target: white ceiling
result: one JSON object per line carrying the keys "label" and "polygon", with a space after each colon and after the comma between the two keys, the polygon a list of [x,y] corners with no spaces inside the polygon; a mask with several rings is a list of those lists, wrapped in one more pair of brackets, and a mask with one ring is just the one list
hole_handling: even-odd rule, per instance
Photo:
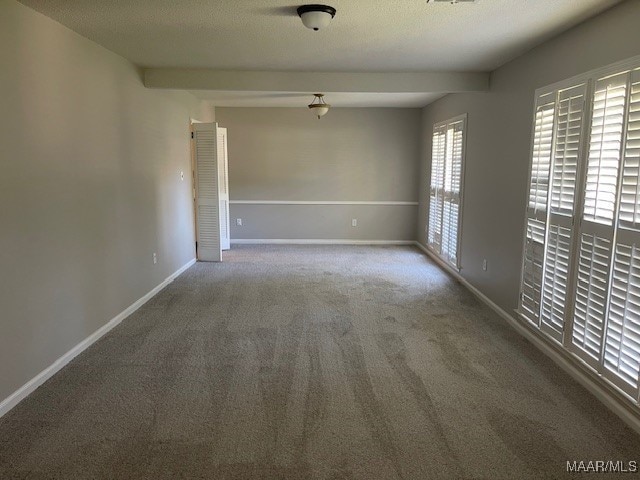
{"label": "white ceiling", "polygon": [[[326,29],[316,32],[304,28],[295,11],[303,2],[296,3],[285,0],[19,0],[24,4],[46,15],[143,67],[204,68],[226,70],[308,71],[347,72],[490,71],[556,34],[612,6],[622,0],[482,0],[454,5],[443,3],[427,4],[426,0],[325,0],[337,10],[336,17]],[[246,92],[237,101],[246,103],[250,92]]]}

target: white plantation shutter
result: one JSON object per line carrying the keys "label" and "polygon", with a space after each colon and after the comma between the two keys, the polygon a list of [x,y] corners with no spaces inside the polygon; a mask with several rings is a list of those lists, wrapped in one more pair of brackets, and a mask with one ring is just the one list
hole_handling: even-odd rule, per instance
{"label": "white plantation shutter", "polygon": [[541,90],[536,99],[521,289],[520,314],[593,368],[605,379],[635,399],[636,405],[640,403],[640,205],[640,57],[622,67],[602,69],[599,75],[586,75],[580,80]]}
{"label": "white plantation shutter", "polygon": [[577,183],[578,161],[582,146],[583,124],[586,90],[586,83],[558,91],[555,110],[555,130],[551,162],[551,190],[548,221],[548,232],[542,293],[541,329],[558,341],[563,341],[567,312],[567,298],[570,266],[572,254],[572,244],[574,224],[573,220]]}
{"label": "white plantation shutter", "polygon": [[222,261],[221,246],[219,204],[219,175],[217,161],[217,128],[215,124],[199,123],[193,125],[195,152],[197,188],[197,223],[198,259],[205,261]]}
{"label": "white plantation shutter", "polygon": [[638,386],[640,362],[640,244],[628,245],[619,243],[616,247],[611,292],[611,298],[608,317],[604,358],[604,366],[608,372],[627,384],[620,386],[626,390],[637,391]]}
{"label": "white plantation shutter", "polygon": [[572,342],[577,354],[586,361],[596,365],[600,361],[606,314],[608,306],[612,248],[614,239],[617,191],[625,118],[628,72],[598,80],[595,85],[591,118],[591,127],[585,186],[584,208],[581,229],[581,239]]}
{"label": "white plantation shutter", "polygon": [[443,210],[442,242],[441,249],[441,256],[453,265],[457,266],[457,248],[458,238],[457,240],[459,217],[459,206],[456,200],[449,200],[445,199]]}
{"label": "white plantation shutter", "polygon": [[524,252],[519,311],[529,320],[535,324],[539,325],[543,273],[543,267],[546,233],[546,218],[547,214],[551,159],[553,144],[553,133],[555,109],[555,99],[553,95],[543,95],[536,99],[531,166]]}
{"label": "white plantation shutter", "polygon": [[546,332],[557,340],[562,341],[565,323],[568,282],[571,254],[572,229],[551,224],[549,228],[547,252],[545,258],[545,267],[541,319],[541,326]]}
{"label": "white plantation shutter", "polygon": [[459,245],[460,217],[462,197],[462,182],[464,155],[464,135],[466,124],[466,115],[434,126],[432,145],[432,163],[430,193],[430,203],[428,229],[428,243],[431,248],[450,264],[459,267]]}
{"label": "white plantation shutter", "polygon": [[577,171],[581,145],[586,91],[586,83],[564,90],[558,93],[557,105],[556,130],[553,160],[551,202],[551,212],[571,217],[574,212],[574,203],[576,192]]}
{"label": "white plantation shutter", "polygon": [[537,323],[540,312],[540,303],[542,283],[543,260],[544,252],[545,228],[545,223],[534,218],[527,219],[522,282],[521,289],[521,313],[532,322]]}
{"label": "white plantation shutter", "polygon": [[458,266],[458,242],[459,218],[463,155],[464,119],[447,124],[446,137],[446,154],[445,165],[442,243],[441,255],[453,265]]}
{"label": "white plantation shutter", "polygon": [[593,101],[592,122],[584,204],[584,219],[608,225],[613,224],[616,199],[616,190],[618,179],[618,171],[620,164],[620,154],[624,124],[624,116],[627,88],[627,74],[621,74],[600,80],[596,84],[595,96]]}
{"label": "white plantation shutter", "polygon": [[604,353],[604,373],[628,393],[637,393],[640,358],[640,196],[639,188],[640,136],[640,70],[629,73],[629,92],[627,104],[625,140],[623,144],[621,182],[619,195],[618,220],[615,252],[611,282],[610,297]]}
{"label": "white plantation shutter", "polygon": [[595,234],[582,233],[580,241],[580,252],[574,314],[572,343],[577,349],[581,357],[591,364],[599,360],[607,299],[611,252],[611,242]]}
{"label": "white plantation shutter", "polygon": [[546,212],[548,201],[548,194],[550,170],[554,120],[555,106],[555,100],[546,96],[538,100],[542,104],[537,107],[536,112],[534,131],[534,137],[529,195],[529,209],[534,213]]}
{"label": "white plantation shutter", "polygon": [[444,201],[444,180],[445,158],[446,132],[446,125],[434,126],[432,145],[432,160],[431,171],[430,194],[430,208],[428,228],[428,243],[437,253],[441,252],[442,217]]}
{"label": "white plantation shutter", "polygon": [[625,148],[620,204],[619,219],[621,227],[636,230],[640,229],[640,106],[640,71],[636,70],[632,73]]}

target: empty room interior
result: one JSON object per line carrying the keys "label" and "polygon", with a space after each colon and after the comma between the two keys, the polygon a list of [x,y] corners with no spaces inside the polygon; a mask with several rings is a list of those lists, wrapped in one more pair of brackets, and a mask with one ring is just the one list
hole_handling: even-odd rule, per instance
{"label": "empty room interior", "polygon": [[325,5],[269,0],[98,1],[0,0],[0,479],[508,479],[570,478],[640,473],[640,0],[332,0]]}

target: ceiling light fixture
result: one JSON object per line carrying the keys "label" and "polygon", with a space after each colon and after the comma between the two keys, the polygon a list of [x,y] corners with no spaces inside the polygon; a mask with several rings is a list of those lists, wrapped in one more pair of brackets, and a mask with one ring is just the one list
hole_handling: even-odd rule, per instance
{"label": "ceiling light fixture", "polygon": [[316,31],[328,25],[336,14],[336,9],[329,6],[317,4],[301,5],[297,10],[297,12],[305,26]]}
{"label": "ceiling light fixture", "polygon": [[316,93],[312,102],[308,107],[318,119],[326,114],[329,110],[331,106],[324,101],[324,94]]}

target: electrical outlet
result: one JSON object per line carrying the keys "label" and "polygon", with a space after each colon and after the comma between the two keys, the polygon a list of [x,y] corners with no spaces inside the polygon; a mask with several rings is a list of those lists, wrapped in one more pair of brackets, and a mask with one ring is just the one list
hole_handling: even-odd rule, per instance
{"label": "electrical outlet", "polygon": [[181,181],[184,181],[184,172],[182,171],[181,170],[180,175]]}
{"label": "electrical outlet", "polygon": [[242,220],[241,218],[237,218],[236,220],[236,224],[237,226],[241,226],[243,225]]}
{"label": "electrical outlet", "polygon": [[155,251],[153,254],[153,264],[157,264],[158,259],[157,258],[157,254]]}
{"label": "electrical outlet", "polygon": [[483,271],[487,271],[488,268],[488,264],[487,259],[484,259],[482,265],[482,267]]}
{"label": "electrical outlet", "polygon": [[357,219],[353,218],[351,223],[352,225],[352,227],[357,227]]}

